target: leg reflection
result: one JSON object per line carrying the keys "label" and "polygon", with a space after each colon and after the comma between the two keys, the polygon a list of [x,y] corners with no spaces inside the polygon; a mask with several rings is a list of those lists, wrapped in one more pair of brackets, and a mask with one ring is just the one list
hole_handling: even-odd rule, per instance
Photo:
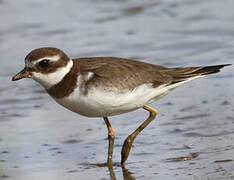
{"label": "leg reflection", "polygon": [[[114,165],[115,166],[121,167],[122,168],[122,172],[123,178],[125,180],[135,180],[135,178],[131,172],[127,169],[124,167],[126,166]],[[115,171],[114,173],[113,165],[109,166],[108,167],[109,172],[110,176],[110,179],[112,180],[116,180]]]}
{"label": "leg reflection", "polygon": [[116,176],[114,171],[114,167],[122,168],[122,172],[123,178],[125,180],[135,180],[135,176],[134,178],[132,171],[131,173],[127,168],[126,170],[125,166],[118,163],[114,163],[110,165],[107,163],[95,163],[90,165],[100,167],[105,167],[107,166],[109,172],[110,178],[110,180],[116,180]]}
{"label": "leg reflection", "polygon": [[129,170],[124,167],[126,166],[121,166],[123,175],[123,179],[126,180],[135,180],[135,176],[134,178],[133,175]]}
{"label": "leg reflection", "polygon": [[110,176],[110,179],[112,180],[116,180],[116,178],[115,173],[113,169],[113,165],[109,166],[108,167],[109,172]]}

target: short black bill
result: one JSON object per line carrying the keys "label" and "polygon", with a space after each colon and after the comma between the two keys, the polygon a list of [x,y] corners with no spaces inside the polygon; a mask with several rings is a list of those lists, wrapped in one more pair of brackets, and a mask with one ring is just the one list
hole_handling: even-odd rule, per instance
{"label": "short black bill", "polygon": [[26,71],[25,67],[24,69],[12,77],[12,81],[21,80],[19,79],[25,78],[29,78],[31,76],[29,72],[27,71]]}

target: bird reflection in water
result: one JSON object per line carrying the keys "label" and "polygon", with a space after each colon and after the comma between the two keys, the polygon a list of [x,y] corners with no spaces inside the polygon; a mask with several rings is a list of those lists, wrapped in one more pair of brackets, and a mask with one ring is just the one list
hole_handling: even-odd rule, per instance
{"label": "bird reflection in water", "polygon": [[115,171],[114,173],[114,168],[113,168],[114,166],[119,167],[123,168],[122,169],[123,179],[126,180],[135,180],[135,176],[134,178],[132,171],[131,173],[128,169],[126,169],[124,165],[121,165],[117,163],[115,164],[107,165],[107,163],[97,163],[93,164],[90,164],[98,167],[103,167],[107,166],[109,171],[110,176],[110,180],[116,180]]}

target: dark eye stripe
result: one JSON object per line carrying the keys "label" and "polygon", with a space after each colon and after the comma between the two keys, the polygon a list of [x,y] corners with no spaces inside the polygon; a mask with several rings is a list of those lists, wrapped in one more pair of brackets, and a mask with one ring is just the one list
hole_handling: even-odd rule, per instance
{"label": "dark eye stripe", "polygon": [[39,66],[44,69],[48,67],[49,63],[49,60],[47,59],[43,59],[43,60],[39,62]]}
{"label": "dark eye stripe", "polygon": [[[61,59],[55,62],[56,61],[50,61],[52,60],[48,59],[44,58],[46,59],[42,59],[36,63],[37,64],[31,63],[29,61],[28,66],[26,61],[26,66],[28,70],[28,71],[33,72],[35,72],[45,74],[51,73],[55,72],[58,68],[65,67],[69,61],[69,59]],[[48,61],[48,66],[47,63],[47,59]]]}
{"label": "dark eye stripe", "polygon": [[35,69],[30,67],[26,67],[26,70],[30,72],[36,72],[36,70]]}

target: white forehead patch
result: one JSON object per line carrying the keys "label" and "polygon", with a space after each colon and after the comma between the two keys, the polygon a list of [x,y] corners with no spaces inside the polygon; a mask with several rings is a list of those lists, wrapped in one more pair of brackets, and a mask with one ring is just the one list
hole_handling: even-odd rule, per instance
{"label": "white forehead patch", "polygon": [[25,66],[31,68],[35,65],[30,61],[26,59],[25,60]]}

